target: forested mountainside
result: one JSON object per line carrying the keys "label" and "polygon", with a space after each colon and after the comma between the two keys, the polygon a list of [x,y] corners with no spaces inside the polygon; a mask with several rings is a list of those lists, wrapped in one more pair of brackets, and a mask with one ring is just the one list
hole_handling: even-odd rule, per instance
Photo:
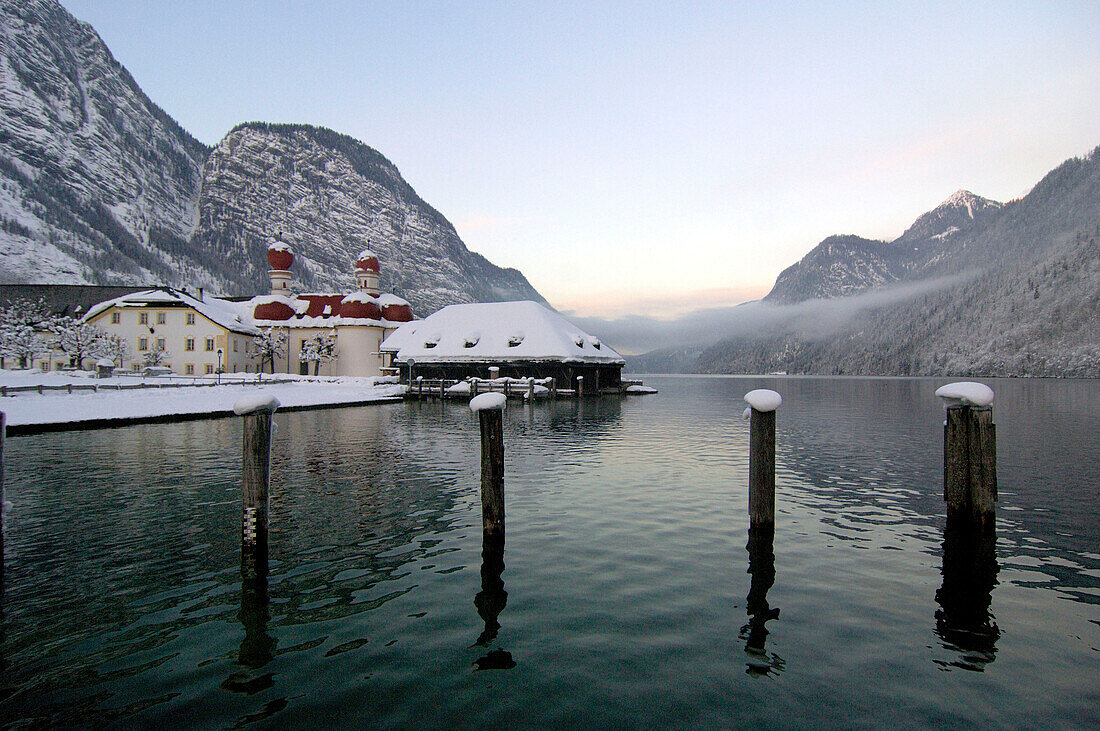
{"label": "forested mountainside", "polygon": [[[722,341],[701,353],[692,370],[708,373],[749,373],[783,371],[794,373],[893,375],[928,374],[1100,377],[1100,152],[1098,148],[1082,158],[1071,159],[1048,174],[1024,198],[1002,205],[962,193],[918,220],[901,238],[883,247],[916,249],[904,266],[893,268],[886,256],[876,261],[891,274],[853,286],[854,276],[837,277],[836,258],[855,262],[851,246],[830,260],[827,252],[807,257],[797,276],[775,284],[779,294],[767,301],[803,302],[802,293],[837,291],[843,281],[847,291],[880,291],[894,282],[928,283],[930,291],[881,306],[854,307],[843,325],[826,328],[791,307],[792,316],[766,333]],[[964,219],[943,215],[945,205],[957,212],[971,206]]]}
{"label": "forested mountainside", "polygon": [[79,22],[53,0],[0,0],[0,282],[201,286],[222,294],[253,294],[267,288],[265,250],[268,239],[280,231],[297,251],[296,278],[300,288],[344,290],[353,286],[352,266],[357,253],[368,246],[382,259],[382,284],[409,300],[422,316],[449,303],[523,299],[545,302],[518,270],[501,268],[467,249],[445,217],[422,200],[385,156],[353,138],[316,126],[240,124],[212,149],[199,143],[145,96],[126,70],[117,62],[89,24]]}

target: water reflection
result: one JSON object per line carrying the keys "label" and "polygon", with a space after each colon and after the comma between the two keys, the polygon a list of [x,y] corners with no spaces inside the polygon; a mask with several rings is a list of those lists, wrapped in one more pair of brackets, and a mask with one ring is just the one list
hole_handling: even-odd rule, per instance
{"label": "water reflection", "polygon": [[[498,617],[507,605],[507,595],[502,578],[504,567],[504,537],[485,534],[483,540],[481,575],[481,591],[474,597],[474,604],[484,624],[484,628],[474,645],[487,648],[494,642],[501,627]],[[510,669],[517,666],[510,653],[501,649],[494,649],[475,661],[478,670],[499,669]]]}
{"label": "water reflection", "polygon": [[241,586],[241,607],[238,617],[245,631],[238,655],[238,664],[247,669],[233,674],[222,683],[222,688],[231,692],[251,695],[273,686],[274,673],[254,675],[252,671],[261,669],[272,660],[277,642],[267,631],[270,618],[268,576],[268,549],[266,543],[261,547],[251,546],[248,542],[242,541]]}
{"label": "water reflection", "polygon": [[936,660],[937,664],[947,669],[954,667],[980,672],[996,658],[996,643],[1000,636],[1000,631],[990,607],[999,569],[997,561],[994,535],[949,523],[944,533],[942,570],[943,582],[936,594],[936,600],[940,607],[936,612],[936,632],[944,648],[958,653],[958,658],[952,661]]}
{"label": "water reflection", "polygon": [[741,629],[739,637],[745,641],[745,651],[747,655],[747,673],[754,677],[782,672],[785,668],[785,661],[774,653],[767,653],[766,643],[769,632],[766,623],[779,617],[780,608],[771,608],[766,595],[774,583],[776,574],[773,548],[774,524],[760,524],[750,527],[747,548],[749,555],[748,572],[752,578],[745,608],[750,619]]}

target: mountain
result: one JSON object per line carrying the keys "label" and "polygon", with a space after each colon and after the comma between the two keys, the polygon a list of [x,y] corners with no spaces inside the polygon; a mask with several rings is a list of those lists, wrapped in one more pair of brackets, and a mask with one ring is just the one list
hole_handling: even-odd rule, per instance
{"label": "mountain", "polygon": [[295,251],[295,280],[306,289],[342,291],[354,287],[352,267],[358,253],[368,247],[382,260],[381,286],[409,300],[423,316],[447,304],[508,300],[545,301],[517,270],[500,268],[467,249],[448,220],[418,196],[392,163],[375,150],[350,137],[316,126],[249,123],[236,126],[210,153],[204,169],[199,222],[191,242],[210,259],[210,266],[221,260],[232,294],[253,293],[267,285],[266,242],[278,228]]}
{"label": "mountain", "polygon": [[944,256],[950,256],[955,250],[954,242],[979,229],[993,219],[1003,205],[961,189],[936,208],[922,215],[897,239],[891,242],[867,239],[856,236],[831,236],[822,241],[801,260],[783,271],[764,301],[780,305],[821,298],[843,297],[899,281],[927,276]]}
{"label": "mountain", "polygon": [[[778,281],[771,301],[798,301],[797,305],[774,310],[790,314],[766,332],[723,340],[700,354],[693,370],[708,373],[752,373],[782,371],[793,373],[887,375],[1006,375],[1100,377],[1100,238],[1100,146],[1085,156],[1067,161],[1044,177],[1024,198],[1002,205],[962,192],[918,219],[901,238],[877,248],[910,249],[890,271],[894,284],[848,282],[851,291],[863,290],[863,297],[805,300],[797,292],[826,291],[837,286],[834,266],[802,267],[799,291]],[[852,246],[834,257],[841,261],[854,261]],[[817,247],[821,261],[827,261],[825,242]]]}
{"label": "mountain", "polygon": [[358,252],[369,247],[382,259],[382,286],[409,300],[420,316],[451,303],[528,299],[546,303],[518,270],[501,268],[467,249],[445,217],[421,199],[385,156],[353,138],[319,127],[250,123],[237,126],[213,149],[198,142],[144,95],[127,71],[117,62],[89,24],[79,22],[53,0],[0,0],[0,283],[153,284],[200,287],[226,294],[254,294],[267,289],[266,243],[280,231],[296,250],[295,283],[304,289],[341,291],[353,287],[352,267]]}
{"label": "mountain", "polygon": [[147,98],[89,25],[78,21],[56,3],[39,0],[0,0],[0,279],[8,283],[27,282],[116,284],[159,281],[173,275],[197,219],[202,167],[208,150]]}

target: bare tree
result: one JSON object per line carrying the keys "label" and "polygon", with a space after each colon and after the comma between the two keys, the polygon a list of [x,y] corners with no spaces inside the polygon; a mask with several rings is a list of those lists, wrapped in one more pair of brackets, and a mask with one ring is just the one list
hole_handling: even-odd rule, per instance
{"label": "bare tree", "polygon": [[320,366],[336,358],[336,346],[337,336],[333,333],[318,333],[308,340],[304,341],[300,357],[302,361],[314,363],[314,376],[318,375]]}
{"label": "bare tree", "polygon": [[270,327],[260,331],[253,339],[253,345],[251,357],[260,361],[261,372],[265,363],[269,362],[271,366],[271,372],[274,373],[275,359],[286,355],[287,335],[281,331]]}
{"label": "bare tree", "polygon": [[84,358],[100,355],[103,351],[107,337],[106,333],[98,327],[78,318],[66,317],[55,318],[51,323],[50,329],[55,335],[55,347],[69,356],[78,369],[83,369]]}

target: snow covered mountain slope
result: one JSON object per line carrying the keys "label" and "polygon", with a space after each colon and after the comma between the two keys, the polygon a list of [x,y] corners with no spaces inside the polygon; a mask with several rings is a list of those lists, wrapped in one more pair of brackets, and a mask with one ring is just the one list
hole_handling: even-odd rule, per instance
{"label": "snow covered mountain slope", "polygon": [[354,287],[352,267],[358,252],[367,247],[381,259],[381,286],[410,301],[418,315],[424,316],[448,304],[528,299],[546,302],[517,270],[500,268],[467,249],[448,220],[417,195],[392,163],[375,150],[354,139],[321,127],[248,123],[237,126],[212,151],[205,165],[199,219],[193,242],[210,260],[227,262],[223,271],[234,295],[252,293],[267,286],[266,241],[279,230],[295,250],[294,280],[304,289],[341,291]]}
{"label": "snow covered mountain slope", "polygon": [[991,222],[1004,205],[961,189],[934,209],[922,215],[898,238],[891,242],[865,239],[857,236],[831,236],[822,241],[801,260],[783,271],[764,301],[776,304],[792,304],[806,300],[847,296],[902,280],[912,280],[932,276],[940,261],[950,258],[960,250],[956,243]]}
{"label": "snow covered mountain slope", "polygon": [[702,352],[693,369],[704,373],[755,373],[779,371],[794,373],[882,375],[990,375],[1100,377],[1100,200],[1100,151],[1099,147],[1084,157],[1071,159],[1046,175],[1024,198],[1002,205],[958,195],[920,219],[890,247],[914,249],[910,262],[896,277],[918,294],[891,298],[889,286],[869,288],[881,301],[871,306],[848,298],[805,300],[796,307],[776,309],[791,315],[778,326],[754,335],[725,340]]}
{"label": "snow covered mountain slope", "polygon": [[186,253],[186,242],[197,221],[201,169],[207,150],[146,97],[89,25],[79,22],[52,0],[0,0],[0,279],[7,282],[93,283],[104,284],[157,281],[172,277]]}
{"label": "snow covered mountain slope", "polygon": [[500,268],[467,249],[449,222],[415,193],[391,162],[361,142],[326,129],[295,125],[242,124],[212,150],[197,141],[147,98],[89,25],[77,21],[54,0],[0,0],[0,283],[134,284],[203,287],[220,294],[253,294],[267,290],[265,244],[278,230],[294,245],[298,258],[295,274],[299,288],[342,291],[353,287],[352,269],[357,253],[368,246],[382,259],[382,286],[407,298],[422,317],[447,304],[503,300],[544,300],[517,270]]}

